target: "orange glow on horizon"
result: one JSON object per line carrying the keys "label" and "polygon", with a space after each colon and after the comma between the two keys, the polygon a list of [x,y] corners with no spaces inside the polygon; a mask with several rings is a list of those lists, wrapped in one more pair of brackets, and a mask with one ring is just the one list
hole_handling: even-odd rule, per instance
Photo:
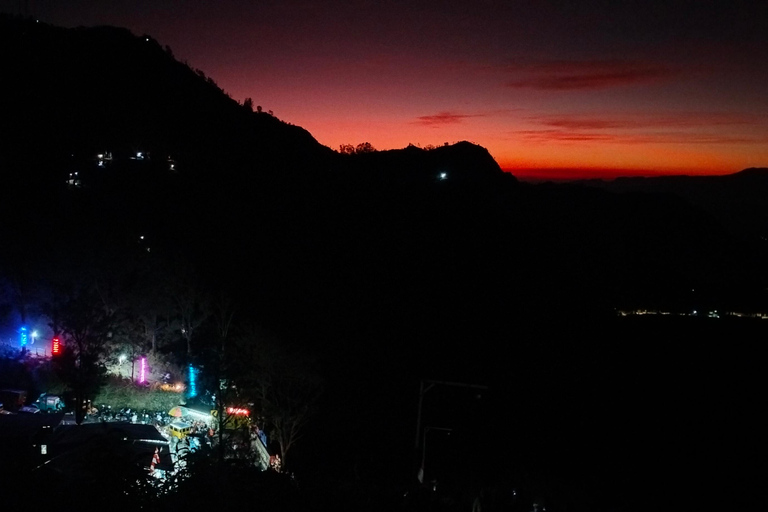
{"label": "orange glow on horizon", "polygon": [[[378,117],[340,119],[327,111],[320,118],[295,111],[299,125],[308,129],[320,143],[336,150],[342,144],[369,142],[378,150],[402,149],[411,144],[421,147],[468,141],[486,148],[501,168],[521,179],[540,180],[611,179],[623,176],[703,175],[722,175],[735,173],[750,167],[768,166],[768,137],[762,133],[768,130],[750,120],[741,122],[740,117],[710,116],[686,114],[640,118],[636,116],[596,116],[587,120],[560,115],[555,122],[546,117],[548,123],[568,126],[564,131],[530,130],[538,121],[521,120],[508,113],[483,115],[457,111],[438,111],[434,114],[411,117],[389,114]],[[670,126],[674,127],[674,132],[664,131]],[[571,129],[578,124],[587,128]],[[721,121],[709,126],[713,119]]]}
{"label": "orange glow on horizon", "polygon": [[714,176],[732,174],[739,171],[726,172],[719,170],[712,170],[670,169],[664,170],[615,168],[593,167],[570,167],[566,168],[538,167],[534,168],[526,167],[503,167],[502,170],[513,175],[521,181],[539,182],[544,181],[572,181],[586,179],[592,179],[611,180],[623,177],[654,177],[680,175],[699,176]]}

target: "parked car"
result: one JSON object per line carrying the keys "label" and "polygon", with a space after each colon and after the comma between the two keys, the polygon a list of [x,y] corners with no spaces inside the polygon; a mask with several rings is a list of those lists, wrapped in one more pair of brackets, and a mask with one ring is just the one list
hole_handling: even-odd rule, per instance
{"label": "parked car", "polygon": [[56,412],[60,411],[64,409],[65,405],[63,401],[59,396],[44,393],[33,403],[43,412]]}

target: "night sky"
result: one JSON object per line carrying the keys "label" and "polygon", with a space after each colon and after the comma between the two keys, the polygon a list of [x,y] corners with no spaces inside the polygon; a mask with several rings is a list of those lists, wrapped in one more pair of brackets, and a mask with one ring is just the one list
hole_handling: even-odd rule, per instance
{"label": "night sky", "polygon": [[0,11],[26,11],[42,21],[61,26],[117,25],[127,27],[136,35],[148,34],[172,49],[176,58],[204,71],[238,102],[248,97],[283,120],[306,128],[321,143],[337,150],[340,144],[368,142],[380,150],[467,140],[485,146],[501,166],[521,178],[566,178],[669,174],[726,174],[768,163],[768,2],[747,1],[567,0],[508,1],[429,1],[175,0],[26,0],[0,0]]}

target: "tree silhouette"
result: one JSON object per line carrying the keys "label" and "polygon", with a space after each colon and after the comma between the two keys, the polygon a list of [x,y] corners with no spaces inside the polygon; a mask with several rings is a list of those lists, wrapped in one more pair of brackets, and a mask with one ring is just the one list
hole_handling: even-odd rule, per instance
{"label": "tree silhouette", "polygon": [[351,144],[343,144],[339,146],[339,153],[344,154],[354,154],[371,153],[377,151],[370,142],[365,142],[359,144],[355,146]]}
{"label": "tree silhouette", "polygon": [[172,285],[172,296],[180,327],[182,337],[186,342],[188,355],[192,355],[192,340],[196,331],[210,315],[207,298],[203,292],[193,270],[187,266],[182,265]]}
{"label": "tree silhouette", "polygon": [[130,293],[129,302],[132,329],[134,338],[138,339],[153,352],[157,351],[161,340],[167,338],[172,325],[171,319],[174,309],[179,304],[173,300],[168,291],[170,287],[162,268],[149,265],[142,268]]}
{"label": "tree silhouette", "polygon": [[301,438],[308,422],[316,411],[319,399],[323,391],[323,379],[314,367],[314,361],[305,353],[267,335],[255,335],[256,329],[250,329],[247,335],[238,338],[237,353],[240,364],[237,373],[243,377],[238,384],[249,394],[257,409],[271,427],[271,435],[279,445],[283,468],[287,467],[288,455],[291,449]]}
{"label": "tree silhouette", "polygon": [[363,142],[365,143],[361,143],[356,146],[355,151],[358,154],[367,153],[371,153],[376,151],[372,144],[368,142]]}
{"label": "tree silhouette", "polygon": [[107,343],[115,328],[114,317],[103,307],[103,303],[94,289],[86,288],[77,291],[63,302],[59,311],[59,322],[65,340],[63,353],[56,361],[56,368],[61,378],[74,392],[76,401],[75,408],[77,424],[81,423],[85,416],[85,404],[96,395],[106,379],[106,368],[105,359]]}

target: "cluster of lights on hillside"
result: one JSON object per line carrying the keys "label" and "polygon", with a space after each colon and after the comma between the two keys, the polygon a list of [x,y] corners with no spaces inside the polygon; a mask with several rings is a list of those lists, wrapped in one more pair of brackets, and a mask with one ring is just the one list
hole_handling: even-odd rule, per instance
{"label": "cluster of lights on hillside", "polygon": [[112,157],[112,153],[110,152],[107,152],[103,153],[97,154],[97,165],[102,168],[105,167],[107,162],[111,162],[113,158]]}
{"label": "cluster of lights on hillside", "polygon": [[[115,161],[120,159],[115,157],[111,151],[103,151],[95,155],[91,160],[95,160],[97,168],[106,169]],[[67,184],[74,187],[80,187],[82,183],[79,171],[71,171],[66,181]],[[150,161],[150,152],[142,151],[137,150],[128,157],[128,160],[141,161]],[[177,171],[177,162],[171,156],[167,156],[166,161],[168,170],[173,172]]]}
{"label": "cluster of lights on hillside", "polygon": [[77,171],[73,172],[70,172],[69,175],[68,179],[66,181],[67,185],[74,187],[80,187],[81,185],[81,181],[79,177],[79,173]]}
{"label": "cluster of lights on hillside", "polygon": [[681,316],[704,317],[710,318],[733,317],[749,318],[768,319],[768,313],[759,312],[755,313],[746,313],[734,311],[721,312],[717,310],[692,310],[689,312],[673,312],[660,310],[644,309],[636,309],[634,310],[617,310],[616,313],[619,316],[637,316],[648,315],[671,316]]}

